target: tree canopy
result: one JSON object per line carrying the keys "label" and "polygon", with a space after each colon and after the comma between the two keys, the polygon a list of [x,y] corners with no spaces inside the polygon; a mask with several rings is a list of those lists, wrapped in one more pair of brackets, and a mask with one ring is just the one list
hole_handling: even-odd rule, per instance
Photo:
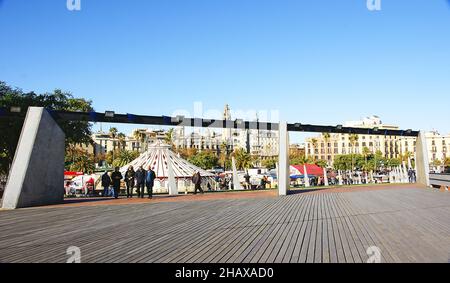
{"label": "tree canopy", "polygon": [[218,165],[218,158],[214,152],[210,151],[202,151],[188,158],[188,161],[194,165],[206,170],[211,169],[216,166]]}
{"label": "tree canopy", "polygon": [[[10,109],[12,107],[20,107],[22,112],[26,112],[29,106],[33,106],[44,107],[50,110],[83,111],[84,112],[93,111],[92,105],[92,101],[81,98],[75,98],[68,92],[64,92],[58,89],[51,93],[37,94],[33,92],[24,92],[20,89],[14,88],[8,85],[4,82],[0,81],[0,108]],[[0,122],[0,155],[0,173],[7,173],[13,160],[23,124],[23,120],[19,119],[8,119]],[[87,144],[91,142],[91,124],[87,122],[70,121],[59,122],[59,125],[65,133],[66,137],[66,149],[71,144]]]}

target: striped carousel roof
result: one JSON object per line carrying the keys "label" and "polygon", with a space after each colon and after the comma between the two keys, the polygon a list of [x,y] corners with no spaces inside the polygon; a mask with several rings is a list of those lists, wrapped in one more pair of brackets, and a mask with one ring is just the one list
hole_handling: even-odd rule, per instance
{"label": "striped carousel roof", "polygon": [[136,170],[141,166],[147,171],[151,166],[156,174],[157,178],[168,178],[169,175],[168,170],[168,165],[167,161],[170,159],[173,165],[173,170],[175,178],[191,178],[195,172],[199,171],[202,177],[213,177],[214,175],[192,164],[180,157],[172,151],[170,146],[160,141],[159,141],[149,146],[148,150],[133,161],[120,169],[120,173],[124,174],[130,165]]}

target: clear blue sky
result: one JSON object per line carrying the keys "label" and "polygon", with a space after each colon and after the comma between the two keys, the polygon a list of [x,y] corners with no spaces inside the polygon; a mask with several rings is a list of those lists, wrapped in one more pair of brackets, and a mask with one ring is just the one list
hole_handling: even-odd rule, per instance
{"label": "clear blue sky", "polygon": [[193,103],[200,100],[206,109],[222,110],[225,103],[229,103],[234,109],[249,110],[280,110],[281,118],[293,122],[335,124],[373,114],[381,116],[385,122],[406,128],[423,129],[437,129],[444,133],[450,132],[450,5],[448,0],[382,0],[382,11],[372,12],[366,8],[366,0],[161,0],[81,0],[81,11],[67,11],[66,0],[0,0],[0,79],[25,90],[44,92],[59,88],[70,91],[76,96],[93,99],[96,111],[111,109],[121,112],[155,115],[169,115],[179,108],[193,112]]}

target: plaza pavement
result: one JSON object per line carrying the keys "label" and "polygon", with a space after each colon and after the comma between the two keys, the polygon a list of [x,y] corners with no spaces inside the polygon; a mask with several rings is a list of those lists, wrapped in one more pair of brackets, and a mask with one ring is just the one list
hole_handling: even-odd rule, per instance
{"label": "plaza pavement", "polygon": [[143,199],[88,199],[80,201],[68,200],[62,205],[5,211],[0,211],[0,262],[65,262],[69,257],[66,250],[70,247],[77,247],[81,250],[81,262],[178,262],[261,263],[284,262],[289,263],[320,262],[359,263],[374,259],[374,248],[379,251],[381,262],[448,262],[450,258],[450,193],[415,185],[386,185],[378,186],[306,190],[293,190],[288,197],[276,197],[276,191],[265,191],[210,193],[203,195],[181,195],[177,197],[157,196],[153,200]]}

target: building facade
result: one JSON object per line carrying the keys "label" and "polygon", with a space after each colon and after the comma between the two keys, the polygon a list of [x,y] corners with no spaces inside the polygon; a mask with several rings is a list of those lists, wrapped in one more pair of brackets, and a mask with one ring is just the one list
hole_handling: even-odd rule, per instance
{"label": "building facade", "polygon": [[[171,133],[171,139],[175,148],[180,149],[195,149],[199,151],[207,150],[211,150],[219,153],[225,150],[230,153],[237,149],[242,149],[254,156],[258,156],[262,160],[278,157],[278,131],[272,131],[252,129],[248,130],[234,129],[224,129],[220,131],[215,131],[209,128],[192,130],[185,127],[175,127]],[[146,150],[147,145],[157,140],[165,139],[170,131],[164,130],[135,129],[131,134],[124,137],[112,137],[109,133],[101,132],[95,133],[92,137],[94,154],[99,155],[104,154],[115,149],[119,149],[137,151],[142,151]],[[223,115],[223,119],[232,120],[230,108],[226,104]]]}
{"label": "building facade", "polygon": [[[320,134],[322,135],[306,139],[306,155],[317,160],[326,160],[331,167],[337,155],[354,154],[363,154],[365,150],[371,153],[375,153],[379,151],[387,158],[399,158],[410,152],[414,157],[416,150],[417,137],[403,137],[379,135],[362,135],[340,134]],[[445,158],[449,157],[448,150],[450,147],[450,135],[443,136],[436,132],[428,132],[425,134],[427,141],[428,153],[430,164],[434,164],[437,159],[444,164]],[[378,116],[372,116],[359,121],[345,122],[344,127],[373,128],[377,128],[381,131],[386,129],[393,130],[399,130],[398,126],[384,124]]]}
{"label": "building facade", "polygon": [[[204,150],[211,150],[219,152],[226,150],[230,153],[237,149],[243,149],[252,155],[260,157],[261,160],[278,157],[278,132],[274,131],[251,129],[247,130],[237,129],[231,129],[227,128],[217,132],[211,129],[198,129],[187,133],[185,127],[178,127],[174,130],[172,140],[176,148]],[[227,104],[224,109],[223,118],[225,120],[233,120],[229,106]]]}

